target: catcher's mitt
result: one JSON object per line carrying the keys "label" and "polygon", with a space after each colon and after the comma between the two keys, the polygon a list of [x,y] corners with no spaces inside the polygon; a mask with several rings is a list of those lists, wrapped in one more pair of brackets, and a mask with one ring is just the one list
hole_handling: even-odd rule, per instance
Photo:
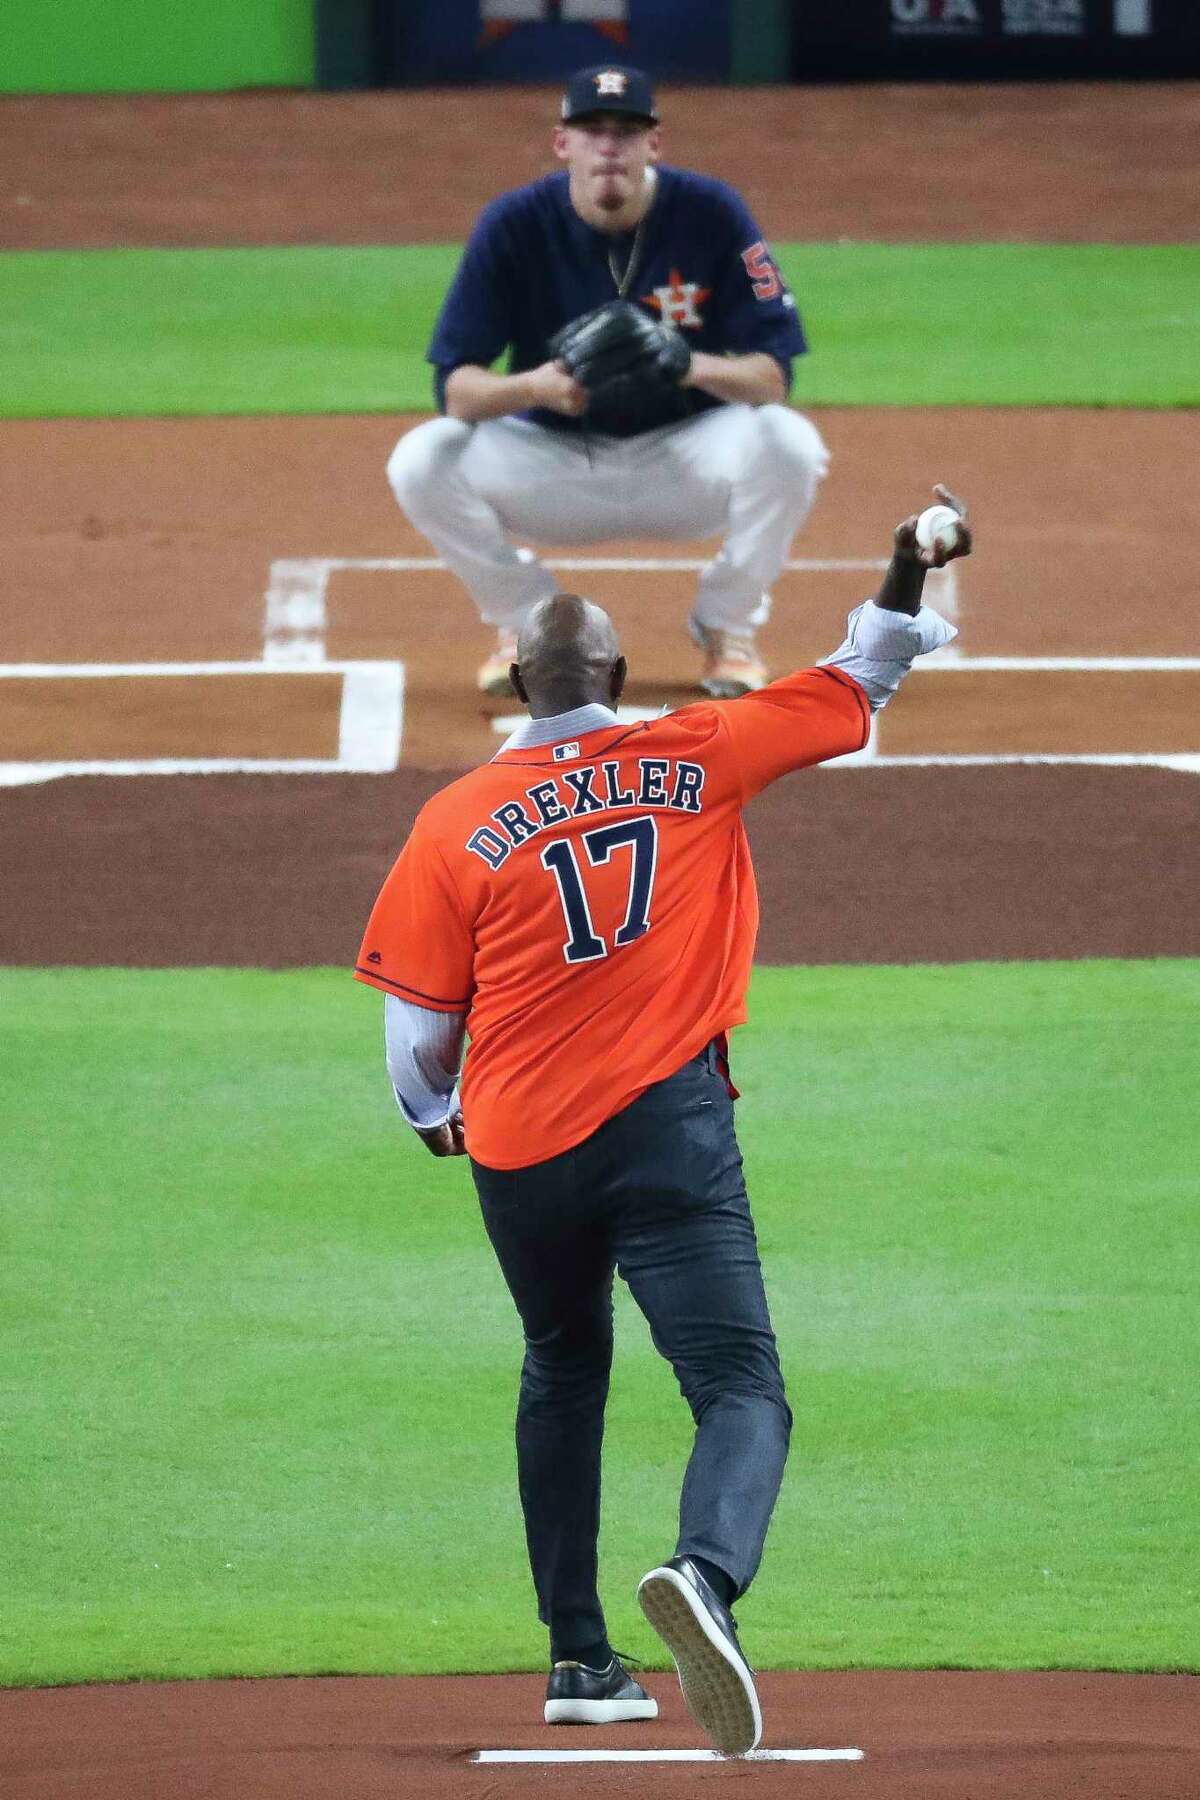
{"label": "catcher's mitt", "polygon": [[589,393],[589,404],[602,409],[635,409],[652,395],[676,390],[691,363],[691,351],[678,329],[650,318],[631,302],[616,299],[567,323],[549,342],[549,351]]}

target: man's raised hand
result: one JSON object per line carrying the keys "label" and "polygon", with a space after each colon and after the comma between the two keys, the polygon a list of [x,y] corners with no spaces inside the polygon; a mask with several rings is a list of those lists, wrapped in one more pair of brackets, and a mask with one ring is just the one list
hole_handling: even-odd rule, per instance
{"label": "man's raised hand", "polygon": [[939,504],[949,507],[957,514],[960,521],[955,542],[949,547],[940,539],[936,539],[932,548],[926,550],[918,543],[916,533],[918,515],[912,515],[897,526],[894,538],[896,552],[926,568],[942,568],[951,560],[972,554],[973,536],[967,521],[968,511],[966,504],[941,483],[934,485],[933,492]]}

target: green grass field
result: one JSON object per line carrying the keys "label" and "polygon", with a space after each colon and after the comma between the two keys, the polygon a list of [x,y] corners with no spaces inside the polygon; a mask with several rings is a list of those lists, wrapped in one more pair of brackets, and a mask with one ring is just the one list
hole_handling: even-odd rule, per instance
{"label": "green grass field", "polygon": [[[0,970],[0,1569],[0,1683],[146,1676],[540,1668],[545,1658],[524,1558],[511,1444],[520,1330],[479,1225],[467,1169],[430,1160],[397,1119],[383,1072],[379,1001],[338,972]],[[742,1138],[796,1421],[793,1455],[760,1582],[738,1612],[759,1666],[958,1666],[1200,1669],[1197,1298],[1200,1287],[1200,1134],[1195,1097],[1200,962],[759,970],[737,1054]],[[457,250],[427,247],[0,254],[0,418],[428,410],[424,346]],[[813,346],[793,389],[797,404],[1200,406],[1200,247],[782,245]],[[638,1575],[669,1548],[691,1422],[626,1299],[610,1417],[603,1558],[613,1640],[653,1663],[659,1653],[631,1598]]]}
{"label": "green grass field", "polygon": [[[33,1683],[132,1675],[539,1668],[545,1655],[524,1563],[511,1442],[519,1331],[478,1222],[466,1166],[430,1160],[394,1114],[383,1070],[379,1001],[339,971],[0,972],[0,1138],[3,1160],[3,1327],[0,1682]],[[936,1665],[1199,1669],[1197,1319],[1200,1134],[1194,1097],[1200,962],[759,970],[736,1053],[743,1143],[796,1420],[793,1455],[761,1582],[741,1608],[747,1646],[761,1666]],[[684,1407],[627,1301],[622,1307],[605,1492],[604,1585],[615,1642],[654,1661],[655,1645],[631,1598],[637,1575],[668,1548],[690,1429]]]}
{"label": "green grass field", "polygon": [[[0,416],[357,412],[428,410],[433,404],[424,348],[458,250],[444,246],[31,252],[0,256]],[[1200,405],[1200,246],[884,245],[843,243],[780,245],[780,260],[796,292],[814,351],[798,364],[793,397],[800,405],[1087,405],[1153,407]]]}

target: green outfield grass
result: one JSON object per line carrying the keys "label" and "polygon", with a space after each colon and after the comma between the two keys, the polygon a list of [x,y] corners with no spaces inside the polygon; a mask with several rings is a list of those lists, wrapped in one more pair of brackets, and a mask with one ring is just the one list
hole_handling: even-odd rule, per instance
{"label": "green outfield grass", "polygon": [[[394,1115],[382,1065],[380,1001],[339,972],[0,972],[0,1138],[3,1173],[0,1681],[229,1673],[538,1668],[545,1652],[528,1584],[514,1482],[511,1419],[519,1357],[518,1328],[477,1219],[466,1166],[430,1160]],[[740,1125],[796,1420],[793,1457],[760,1582],[742,1607],[745,1643],[760,1666],[941,1665],[1200,1669],[1197,1467],[1198,1128],[1194,1094],[1200,962],[758,971],[750,1025],[736,1040]],[[605,1490],[604,1578],[615,1642],[660,1663],[631,1593],[643,1568],[669,1550],[690,1422],[627,1299],[622,1305]]]}
{"label": "green outfield grass", "polygon": [[[405,247],[31,252],[0,256],[0,416],[283,413],[427,410],[432,400],[424,346],[458,251],[445,245]],[[1200,246],[878,245],[781,245],[779,257],[797,294],[814,350],[798,367],[794,397],[799,404],[1194,406],[1200,404]]]}

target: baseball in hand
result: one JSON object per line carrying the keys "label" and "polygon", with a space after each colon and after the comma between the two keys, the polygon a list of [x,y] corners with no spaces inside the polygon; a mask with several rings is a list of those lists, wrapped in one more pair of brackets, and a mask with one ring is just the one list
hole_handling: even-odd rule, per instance
{"label": "baseball in hand", "polygon": [[914,529],[918,546],[927,551],[933,550],[940,539],[946,551],[952,550],[958,541],[959,529],[959,516],[952,507],[940,504],[928,508],[919,515]]}

